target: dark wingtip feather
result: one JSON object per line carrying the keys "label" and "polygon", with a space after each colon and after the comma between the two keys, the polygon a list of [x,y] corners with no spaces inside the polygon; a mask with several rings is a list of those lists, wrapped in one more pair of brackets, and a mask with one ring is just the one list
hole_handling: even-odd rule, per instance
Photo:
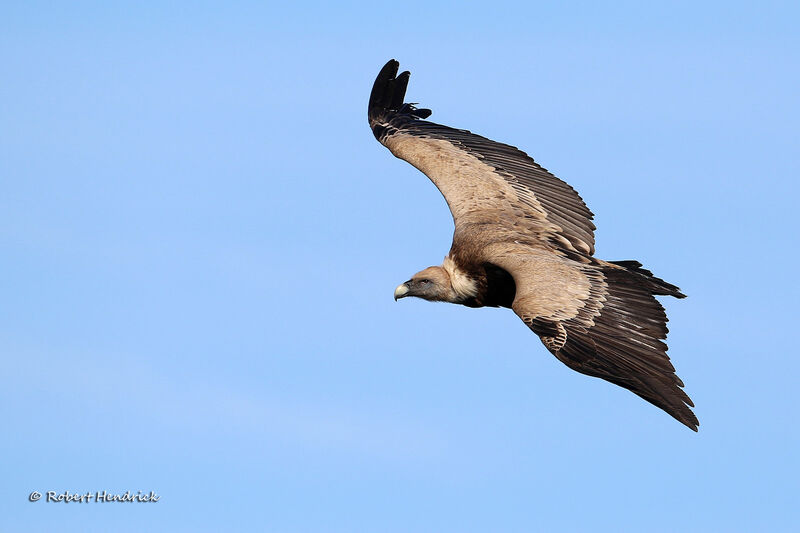
{"label": "dark wingtip feather", "polygon": [[[687,410],[690,416],[686,416],[678,417],[673,415],[676,419],[690,429],[695,432],[699,432],[699,421],[692,411],[687,408]],[[693,407],[693,404],[690,405]]]}
{"label": "dark wingtip feather", "polygon": [[391,58],[382,68],[376,78],[370,96],[368,110],[369,119],[371,120],[381,111],[387,108],[391,100],[393,89],[393,81],[399,68],[399,62]]}
{"label": "dark wingtip feather", "polygon": [[370,95],[368,110],[368,117],[374,132],[378,137],[378,132],[374,130],[375,123],[387,115],[394,114],[400,114],[414,119],[421,118],[426,118],[431,115],[430,109],[417,109],[411,104],[403,103],[410,75],[410,71],[404,71],[398,75],[399,63],[393,59],[386,63],[377,76]]}
{"label": "dark wingtip feather", "polygon": [[402,107],[410,75],[410,71],[404,71],[395,78],[394,83],[394,87],[392,95],[392,99],[390,105],[390,110],[398,110]]}

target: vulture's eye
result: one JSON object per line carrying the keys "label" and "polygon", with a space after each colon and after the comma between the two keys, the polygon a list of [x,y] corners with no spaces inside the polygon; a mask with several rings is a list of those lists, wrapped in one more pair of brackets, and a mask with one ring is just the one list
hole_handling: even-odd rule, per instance
{"label": "vulture's eye", "polygon": [[431,280],[427,279],[423,279],[418,282],[421,284],[430,284],[431,282]]}

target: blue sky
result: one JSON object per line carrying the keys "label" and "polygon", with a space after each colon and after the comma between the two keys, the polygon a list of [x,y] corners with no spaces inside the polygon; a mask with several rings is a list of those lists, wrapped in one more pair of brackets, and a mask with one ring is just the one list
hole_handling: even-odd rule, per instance
{"label": "blue sky", "polygon": [[[797,347],[797,202],[800,45],[797,4],[588,2],[534,3],[300,3],[279,7],[261,3],[28,3],[0,7],[0,264],[2,268],[0,412],[3,428],[0,527],[3,531],[268,531],[272,532],[671,531],[793,531],[798,527]],[[701,431],[697,435],[625,390],[570,372],[507,310],[482,310],[391,299],[394,287],[425,266],[439,263],[449,248],[453,224],[444,202],[427,178],[376,143],[365,121],[368,94],[377,71],[391,57],[413,72],[407,98],[435,111],[431,119],[519,146],[579,191],[596,215],[598,257],[637,260],[690,295],[686,300],[664,300],[670,319],[669,352],[697,407]],[[162,500],[151,504],[61,504],[26,501],[31,491],[156,491]]]}

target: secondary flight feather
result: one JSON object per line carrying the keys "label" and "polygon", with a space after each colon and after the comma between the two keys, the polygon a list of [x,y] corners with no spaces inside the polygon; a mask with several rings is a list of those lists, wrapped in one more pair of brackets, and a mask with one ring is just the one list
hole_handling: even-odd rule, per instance
{"label": "secondary flight feather", "polygon": [[395,299],[414,297],[475,307],[510,307],[539,338],[550,352],[571,369],[615,384],[630,390],[696,431],[699,423],[691,408],[692,404],[666,353],[667,316],[654,295],[684,296],[677,287],[658,278],[636,261],[604,261],[594,257],[594,217],[576,191],[517,148],[461,130],[426,121],[432,112],[404,102],[410,72],[398,74],[399,63],[392,59],[382,68],[375,81],[369,101],[368,116],[373,135],[395,155],[425,173],[444,196],[456,224],[452,247],[441,265],[426,268],[396,288]]}

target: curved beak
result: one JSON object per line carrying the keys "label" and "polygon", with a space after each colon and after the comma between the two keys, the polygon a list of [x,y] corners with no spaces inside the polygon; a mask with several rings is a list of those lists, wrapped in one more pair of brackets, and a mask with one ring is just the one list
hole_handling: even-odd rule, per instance
{"label": "curved beak", "polygon": [[395,301],[406,296],[410,289],[408,285],[405,283],[403,283],[396,288],[394,292],[394,297]]}

